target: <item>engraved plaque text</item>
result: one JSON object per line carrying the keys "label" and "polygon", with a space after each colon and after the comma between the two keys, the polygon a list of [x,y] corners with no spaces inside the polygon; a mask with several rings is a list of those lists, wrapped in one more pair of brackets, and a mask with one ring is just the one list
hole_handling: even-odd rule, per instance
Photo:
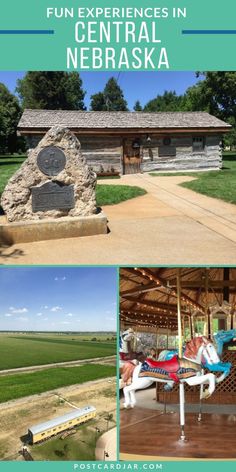
{"label": "engraved plaque text", "polygon": [[55,182],[48,182],[43,185],[39,187],[32,187],[32,210],[33,212],[53,210],[57,209],[60,210],[64,209],[68,210],[74,208],[75,204],[74,195],[74,186],[72,185],[67,186],[59,184]]}

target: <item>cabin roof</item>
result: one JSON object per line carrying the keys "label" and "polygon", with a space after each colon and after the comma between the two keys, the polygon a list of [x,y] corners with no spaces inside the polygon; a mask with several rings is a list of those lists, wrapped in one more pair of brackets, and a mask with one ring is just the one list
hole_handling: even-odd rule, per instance
{"label": "cabin roof", "polygon": [[53,126],[59,126],[66,127],[72,130],[100,129],[146,129],[154,130],[163,129],[203,129],[228,130],[232,127],[227,123],[205,112],[143,112],[87,111],[48,110],[47,110],[25,109],[18,125],[18,131],[37,130],[42,130],[49,129]]}
{"label": "cabin roof", "polygon": [[80,417],[87,413],[94,412],[96,411],[96,408],[92,406],[86,406],[86,407],[78,409],[73,410],[64,415],[57,417],[53,419],[33,426],[29,428],[29,431],[33,434],[39,434],[37,433],[43,432],[66,422]]}

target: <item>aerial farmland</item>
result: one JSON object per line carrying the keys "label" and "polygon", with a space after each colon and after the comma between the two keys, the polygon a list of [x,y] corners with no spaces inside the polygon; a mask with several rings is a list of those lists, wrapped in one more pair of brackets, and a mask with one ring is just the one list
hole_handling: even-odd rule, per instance
{"label": "aerial farmland", "polygon": [[[14,306],[4,307],[4,299],[1,303],[0,319],[1,323],[0,342],[0,401],[1,405],[0,416],[0,460],[100,460],[103,456],[106,445],[104,438],[110,433],[114,435],[116,424],[116,329],[98,330],[75,330],[76,322],[72,319],[79,316],[72,310],[71,303],[65,309],[67,293],[58,292],[61,299],[60,304],[45,305],[43,317],[52,319],[56,327],[60,328],[61,322],[69,319],[68,331],[58,330],[45,330],[46,320],[40,320],[41,330],[19,329],[19,318],[30,320],[29,325],[36,324],[41,316],[31,314],[31,308],[17,308],[14,300]],[[91,405],[96,414],[73,426],[60,426],[56,432],[34,444],[29,442],[29,428],[37,429],[38,425],[49,422],[58,422],[58,418],[64,418]],[[104,306],[104,319],[100,321],[100,315],[97,309],[98,325],[106,326],[106,311],[113,312]],[[108,307],[112,305],[115,313],[116,288],[114,291],[114,297],[109,299]],[[116,440],[107,459],[114,459]],[[5,283],[4,275],[5,269],[0,269],[0,282]],[[96,326],[96,318],[90,310],[94,328]],[[85,324],[80,312],[81,325],[87,327],[87,318]],[[13,313],[24,309],[24,314]],[[63,308],[51,311],[54,306]],[[112,326],[116,327],[116,315]],[[35,312],[39,313],[40,307],[36,307]],[[107,326],[111,326],[111,320],[108,320]],[[21,268],[13,269],[19,273]],[[58,269],[50,268],[58,273]],[[78,274],[73,272],[73,278]],[[11,330],[10,326],[17,328]]]}

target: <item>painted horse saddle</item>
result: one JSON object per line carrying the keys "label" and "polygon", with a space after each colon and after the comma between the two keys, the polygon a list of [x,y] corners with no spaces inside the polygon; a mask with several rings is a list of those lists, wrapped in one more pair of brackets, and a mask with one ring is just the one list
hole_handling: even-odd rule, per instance
{"label": "painted horse saddle", "polygon": [[201,366],[193,362],[183,358],[179,359],[177,355],[172,358],[173,359],[162,361],[156,361],[148,357],[142,365],[139,376],[142,377],[153,377],[159,378],[165,380],[171,380],[177,383],[181,379],[193,376],[193,372],[200,371]]}
{"label": "painted horse saddle", "polygon": [[147,358],[146,361],[148,365],[152,368],[156,368],[155,367],[166,371],[167,372],[177,372],[179,368],[179,361],[177,356],[174,356],[172,359],[163,361],[156,361],[150,358]]}

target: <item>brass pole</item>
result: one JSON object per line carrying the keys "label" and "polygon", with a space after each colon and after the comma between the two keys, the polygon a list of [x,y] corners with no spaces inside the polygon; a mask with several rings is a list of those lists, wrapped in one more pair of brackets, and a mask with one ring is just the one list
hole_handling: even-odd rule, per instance
{"label": "brass pole", "polygon": [[207,267],[205,270],[205,301],[206,299],[205,306],[205,314],[207,325],[207,331],[206,335],[207,337],[211,335],[211,327],[210,316],[208,310],[208,297],[209,279],[209,275]]}
{"label": "brass pole", "polygon": [[182,333],[181,314],[181,269],[179,268],[177,268],[177,306],[178,326],[178,335],[179,341],[178,354],[181,359],[182,356]]}

